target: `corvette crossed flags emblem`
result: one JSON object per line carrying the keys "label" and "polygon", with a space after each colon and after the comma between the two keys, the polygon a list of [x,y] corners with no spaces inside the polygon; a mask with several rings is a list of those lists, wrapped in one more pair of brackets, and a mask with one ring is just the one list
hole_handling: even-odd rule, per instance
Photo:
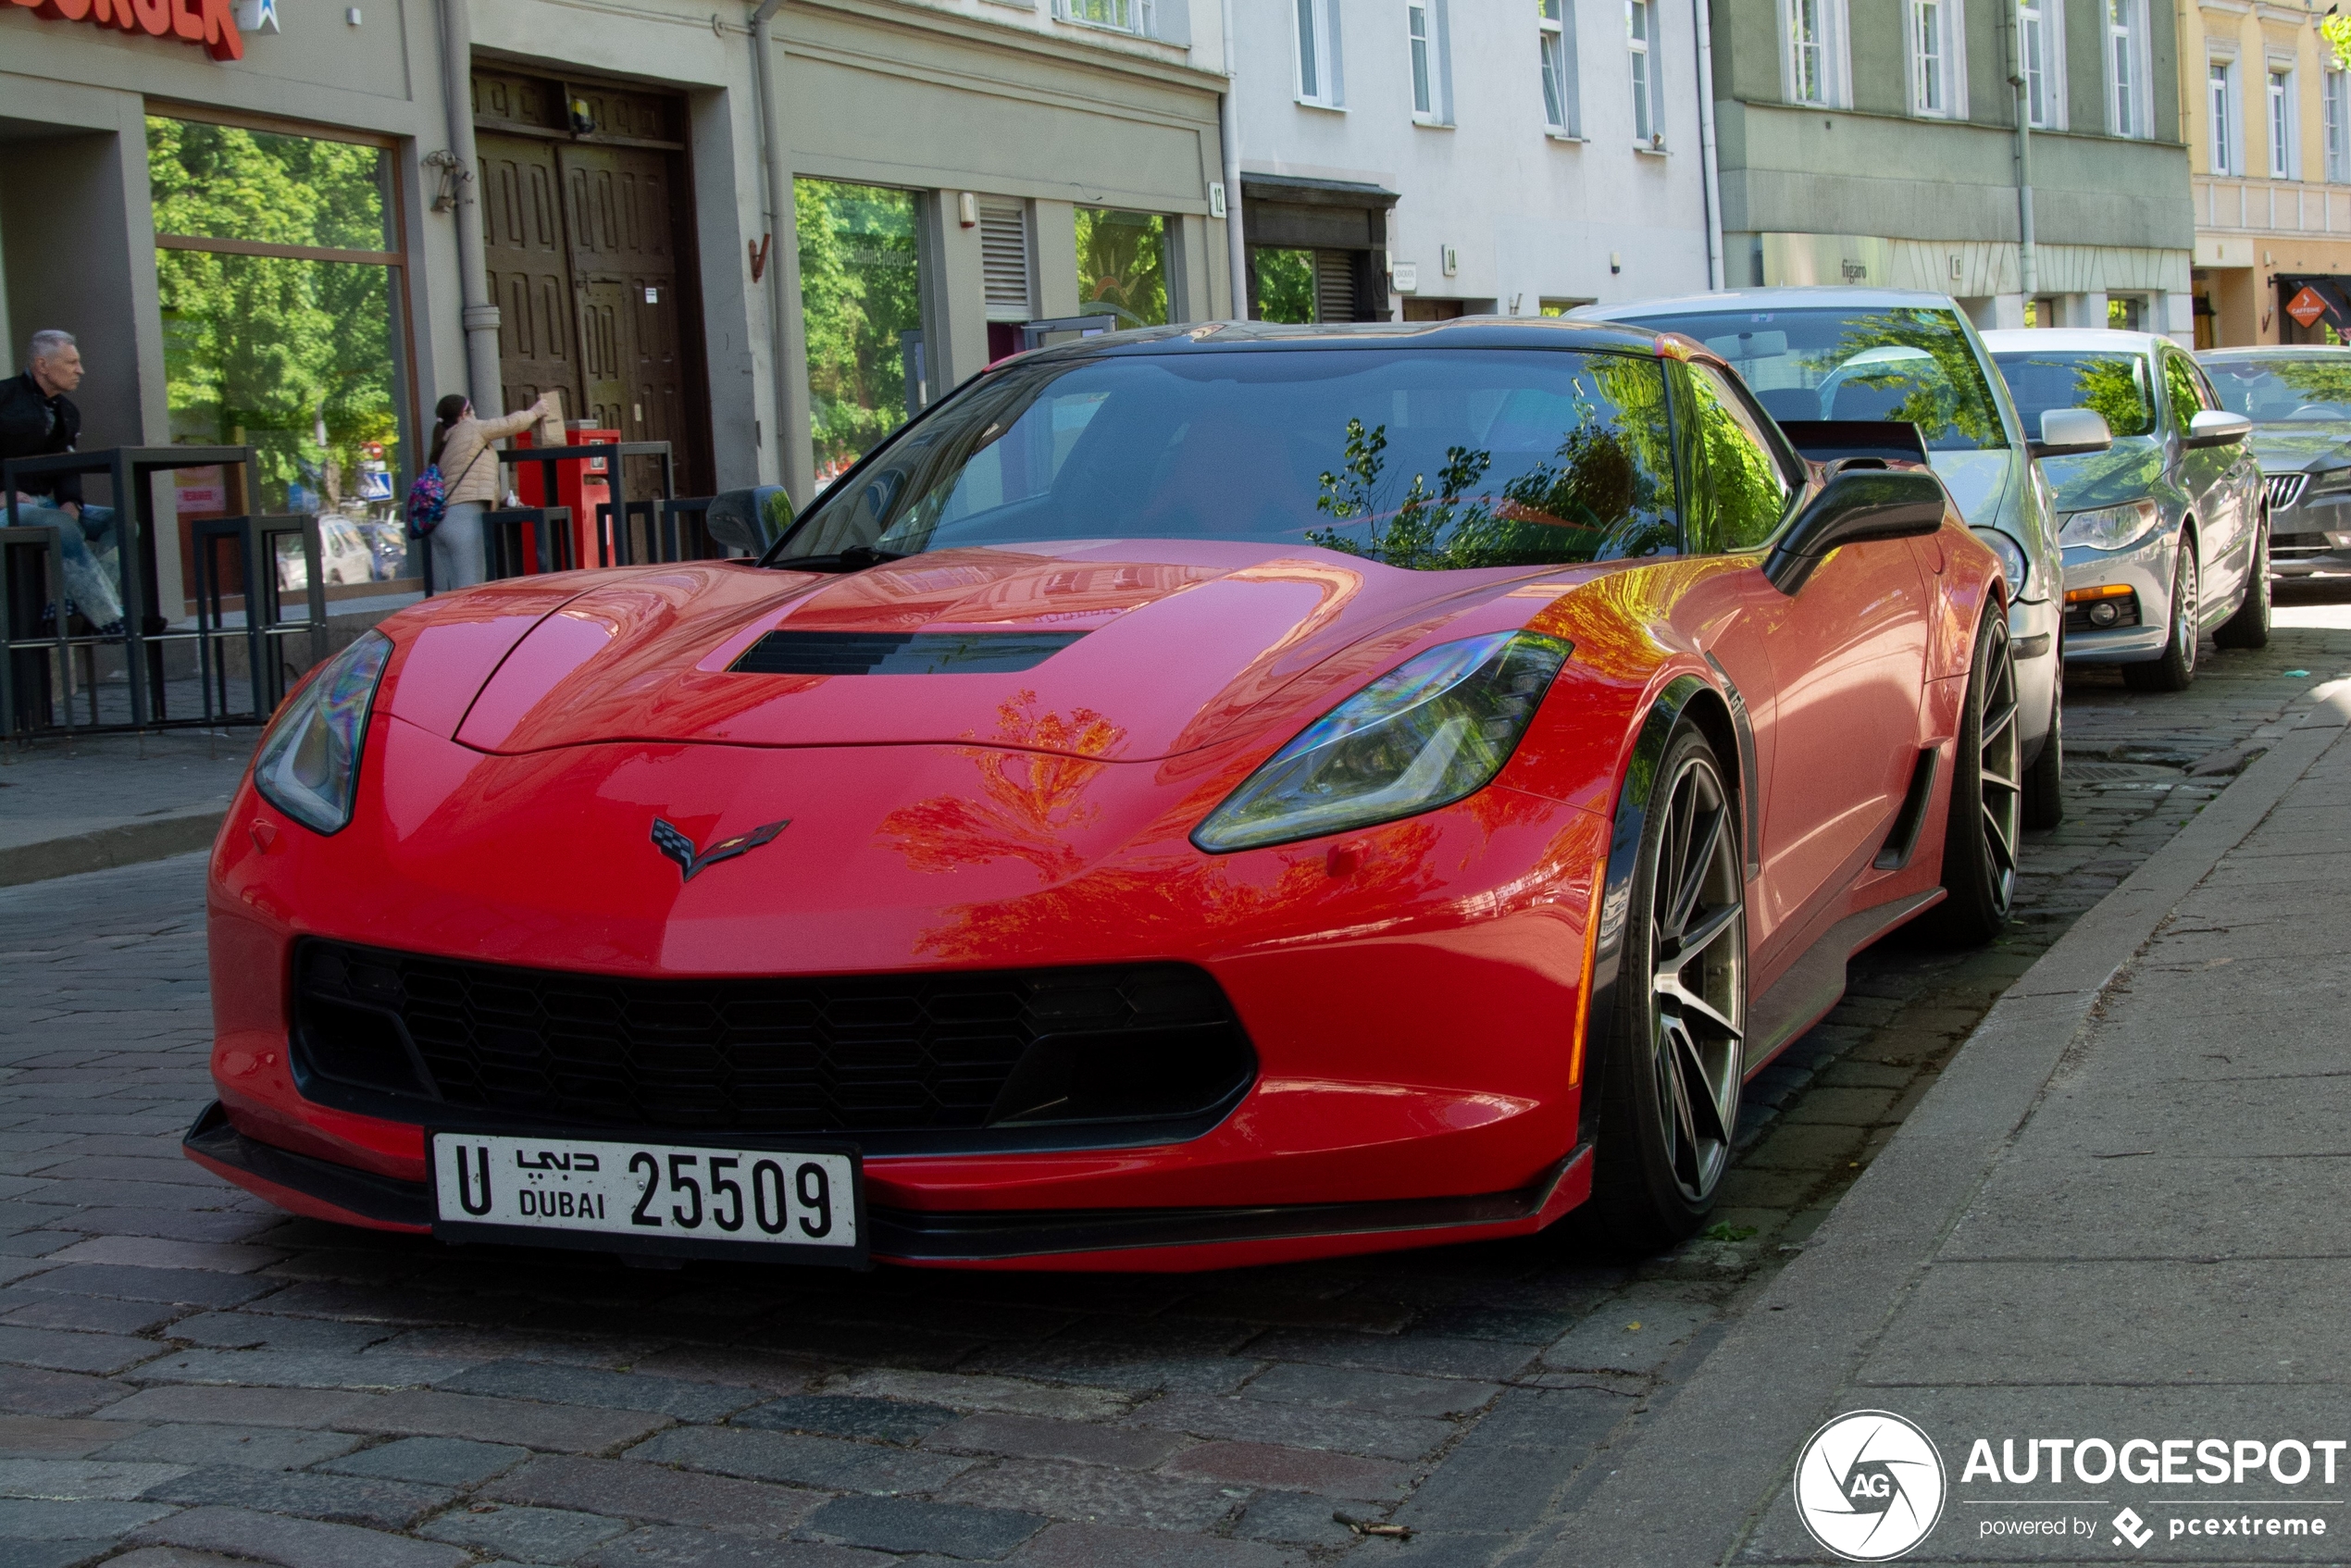
{"label": "corvette crossed flags emblem", "polygon": [[771,841],[790,824],[789,818],[763,825],[746,833],[721,840],[700,852],[682,830],[657,815],[652,823],[651,842],[665,856],[680,867],[682,881],[690,881],[703,870],[722,861],[739,857]]}

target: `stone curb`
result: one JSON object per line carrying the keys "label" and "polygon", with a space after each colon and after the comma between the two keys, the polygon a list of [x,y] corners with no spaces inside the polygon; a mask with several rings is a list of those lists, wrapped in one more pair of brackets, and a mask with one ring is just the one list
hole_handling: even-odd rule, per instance
{"label": "stone curb", "polygon": [[0,887],[18,885],[161,859],[212,847],[226,814],[222,806],[205,804],[76,834],[0,848]]}
{"label": "stone curb", "polygon": [[1701,1366],[1602,1459],[1607,1473],[1571,1512],[1548,1520],[1508,1562],[1561,1568],[1605,1562],[1614,1568],[1679,1568],[1730,1562],[1786,1482],[1802,1442],[1837,1411],[1833,1405],[2025,1119],[2103,992],[2179,903],[2261,821],[2351,725],[2351,678],[2317,687],[2291,712],[2256,733],[2270,748],[2121,885],[2081,918],[2005,993],[1882,1152],[1810,1239],[1800,1256],[1769,1284]]}

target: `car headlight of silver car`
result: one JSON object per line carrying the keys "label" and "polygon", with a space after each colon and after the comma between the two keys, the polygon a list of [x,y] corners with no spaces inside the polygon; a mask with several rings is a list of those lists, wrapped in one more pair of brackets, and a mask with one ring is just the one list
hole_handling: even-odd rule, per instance
{"label": "car headlight of silver car", "polygon": [[1190,835],[1197,848],[1218,853],[1307,839],[1402,818],[1464,798],[1487,785],[1511,757],[1573,647],[1559,638],[1521,631],[1477,637],[1432,648],[1369,684],[1297,736],[1243,782]]}
{"label": "car headlight of silver car", "polygon": [[2351,492],[2351,466],[2345,466],[2313,471],[2307,482],[2306,500]]}
{"label": "car headlight of silver car", "polygon": [[2137,542],[2160,523],[2160,509],[2154,501],[2141,500],[2119,505],[2072,513],[2064,520],[2059,541],[2066,546],[2085,546],[2105,550],[2118,550]]}
{"label": "car headlight of silver car", "polygon": [[324,835],[335,833],[351,821],[357,778],[373,697],[394,644],[379,632],[369,630],[327,663],[274,719],[258,750],[254,767],[255,785],[265,799],[287,815]]}
{"label": "car headlight of silver car", "polygon": [[2021,546],[2005,533],[1989,528],[1972,530],[1978,541],[1993,551],[2001,563],[2012,596],[2022,596],[2029,578],[2029,562]]}

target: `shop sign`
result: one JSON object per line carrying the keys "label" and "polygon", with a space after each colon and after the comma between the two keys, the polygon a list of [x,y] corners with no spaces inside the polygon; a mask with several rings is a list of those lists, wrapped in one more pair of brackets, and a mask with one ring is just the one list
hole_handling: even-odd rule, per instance
{"label": "shop sign", "polygon": [[179,470],[175,472],[177,512],[180,515],[225,513],[229,507],[225,471],[221,466],[214,465]]}
{"label": "shop sign", "polygon": [[242,39],[230,0],[12,0],[14,4],[32,10],[45,19],[85,22],[159,38],[171,37],[204,47],[214,60],[237,60],[243,57]]}
{"label": "shop sign", "polygon": [[2314,288],[2305,285],[2286,305],[2286,312],[2306,330],[2311,328],[2326,312],[2326,304]]}

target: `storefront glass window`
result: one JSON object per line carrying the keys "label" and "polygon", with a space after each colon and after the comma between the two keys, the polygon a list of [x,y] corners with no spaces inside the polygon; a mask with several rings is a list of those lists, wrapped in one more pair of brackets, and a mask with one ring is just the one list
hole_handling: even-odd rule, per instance
{"label": "storefront glass window", "polygon": [[1075,214],[1081,314],[1114,314],[1120,329],[1166,324],[1170,320],[1165,218],[1159,215],[1078,207]]}
{"label": "storefront glass window", "polygon": [[911,192],[802,179],[795,182],[795,206],[816,478],[820,486],[844,471],[909,417],[921,404],[921,297],[914,198]]}
{"label": "storefront glass window", "polygon": [[[154,117],[147,131],[171,436],[176,443],[255,447],[261,495],[238,496],[233,480],[193,471],[181,477],[181,517],[243,511],[317,514],[327,547],[323,569],[330,585],[407,577],[405,542],[395,499],[404,477],[400,266],[391,213],[389,155],[379,146]],[[303,587],[280,563],[281,587]]]}

